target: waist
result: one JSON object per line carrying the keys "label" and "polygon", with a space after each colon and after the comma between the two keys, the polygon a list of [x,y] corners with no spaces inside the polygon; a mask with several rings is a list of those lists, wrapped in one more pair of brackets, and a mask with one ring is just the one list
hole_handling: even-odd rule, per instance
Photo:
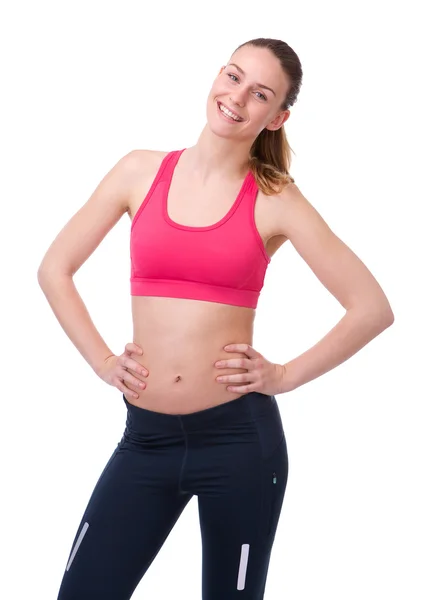
{"label": "waist", "polygon": [[226,402],[210,408],[182,414],[168,414],[136,406],[123,396],[124,402],[128,411],[127,420],[127,429],[131,438],[132,431],[141,434],[173,433],[178,434],[183,440],[187,433],[205,431],[205,436],[210,440],[211,428],[217,428],[230,423],[232,428],[238,425],[245,425],[263,417],[271,416],[276,420],[280,420],[278,408],[275,397],[254,391],[243,395],[230,402]]}
{"label": "waist", "polygon": [[216,368],[215,361],[233,358],[244,358],[245,354],[238,352],[228,352],[223,349],[225,345],[232,343],[246,343],[252,345],[254,313],[251,309],[183,299],[146,297],[133,297],[133,341],[143,349],[143,355],[133,355],[132,358],[144,366],[149,372],[148,378],[132,373],[147,384],[146,390],[138,391],[139,398],[131,401],[141,406],[161,412],[181,414],[203,409],[238,397],[242,394],[225,389],[229,384],[216,382],[216,376],[246,373],[246,368]]}

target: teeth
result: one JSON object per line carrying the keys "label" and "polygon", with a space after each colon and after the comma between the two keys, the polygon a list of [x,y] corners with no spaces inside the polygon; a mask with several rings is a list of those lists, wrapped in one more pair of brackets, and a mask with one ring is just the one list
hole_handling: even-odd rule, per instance
{"label": "teeth", "polygon": [[239,121],[241,121],[241,119],[236,115],[227,109],[221,104],[219,104],[219,109],[234,120]]}

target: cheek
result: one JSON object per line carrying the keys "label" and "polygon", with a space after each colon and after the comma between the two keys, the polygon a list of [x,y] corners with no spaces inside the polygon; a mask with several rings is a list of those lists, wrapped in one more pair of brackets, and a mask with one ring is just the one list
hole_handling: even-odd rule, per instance
{"label": "cheek", "polygon": [[217,94],[215,92],[211,92],[207,100],[207,111],[209,111],[211,115],[211,110],[212,111],[213,111],[216,104],[216,98]]}
{"label": "cheek", "polygon": [[258,110],[254,111],[254,115],[255,123],[262,129],[268,125],[271,122],[272,118],[264,109],[264,107],[262,111],[262,107],[258,107]]}
{"label": "cheek", "polygon": [[217,87],[213,85],[208,95],[207,102],[210,106],[216,101],[216,97],[221,93]]}
{"label": "cheek", "polygon": [[213,99],[218,96],[226,93],[227,91],[225,87],[225,86],[221,84],[223,83],[215,82],[210,91],[209,97]]}

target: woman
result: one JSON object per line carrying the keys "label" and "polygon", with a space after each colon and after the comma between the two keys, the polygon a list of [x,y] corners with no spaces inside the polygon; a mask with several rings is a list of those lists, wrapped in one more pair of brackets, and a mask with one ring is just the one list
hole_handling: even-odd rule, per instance
{"label": "woman", "polygon": [[[73,541],[57,599],[129,599],[188,502],[197,495],[203,548],[203,600],[219,600],[243,597],[250,600],[263,598],[269,562],[287,483],[288,463],[286,441],[275,395],[293,390],[343,362],[393,322],[392,310],[378,283],[354,253],[334,234],[289,177],[290,149],[283,128],[302,83],[302,68],[296,53],[283,41],[260,38],[241,45],[215,79],[207,101],[207,122],[195,146],[171,152],[135,150],[123,157],[105,177],[87,202],[60,232],[43,259],[38,274],[40,284],[62,327],[98,376],[121,391],[127,412],[125,431],[96,484]],[[320,280],[346,309],[346,316],[315,346],[287,364],[273,364],[252,347],[255,310],[270,258],[288,238]],[[96,330],[73,283],[72,276],[126,211],[131,219],[131,285],[134,339],[119,357],[110,350]]]}

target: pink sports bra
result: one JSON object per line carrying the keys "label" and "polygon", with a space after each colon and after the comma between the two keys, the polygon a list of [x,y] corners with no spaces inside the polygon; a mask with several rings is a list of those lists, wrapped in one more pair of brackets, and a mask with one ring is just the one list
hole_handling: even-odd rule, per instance
{"label": "pink sports bra", "polygon": [[202,227],[187,226],[172,221],[167,212],[167,199],[174,169],[183,150],[170,151],[163,159],[154,181],[131,223],[130,246],[131,270],[131,296],[158,296],[193,299],[256,308],[267,268],[271,260],[266,251],[261,237],[256,227],[254,217],[255,202],[258,190],[253,173],[249,171],[234,203],[228,213],[217,223]]}

